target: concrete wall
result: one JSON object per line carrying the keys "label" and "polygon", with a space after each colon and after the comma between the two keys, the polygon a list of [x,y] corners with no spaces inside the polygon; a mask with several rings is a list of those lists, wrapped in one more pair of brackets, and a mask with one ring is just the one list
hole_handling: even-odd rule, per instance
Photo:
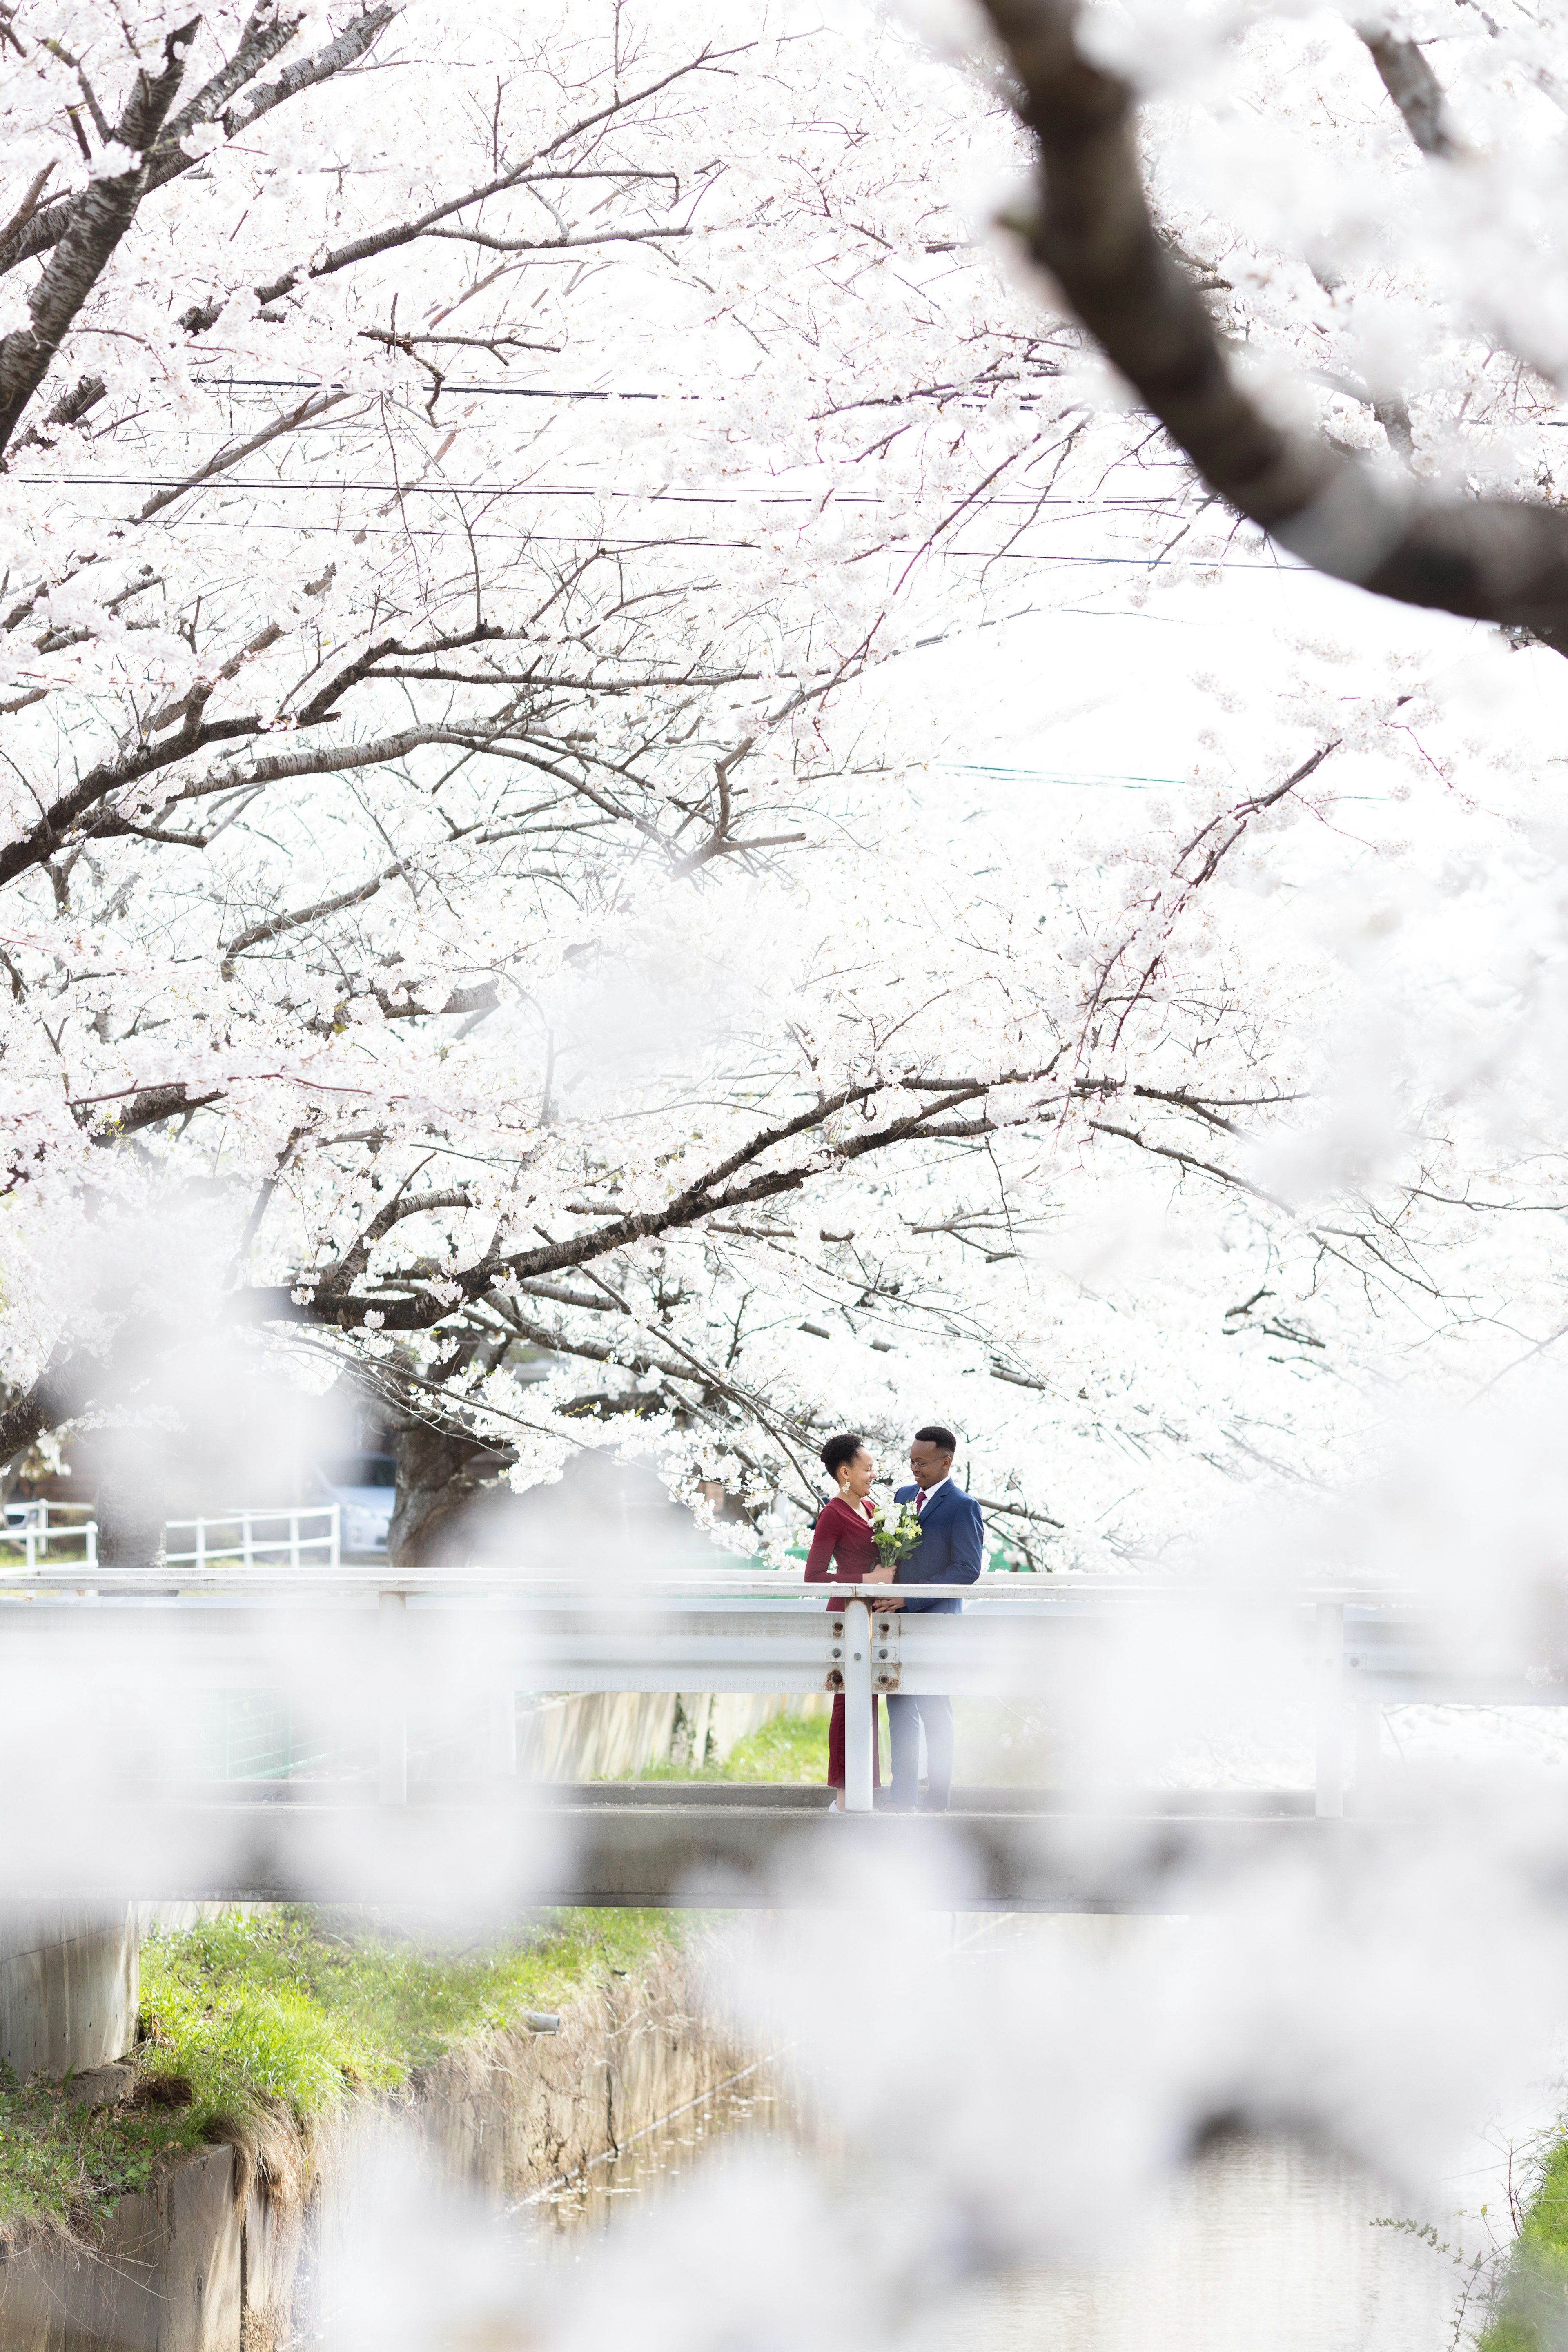
{"label": "concrete wall", "polygon": [[50,1903],[0,1906],[0,2057],[22,2077],[36,2072],[58,2078],[72,2068],[84,2071],[120,2057],[133,2042],[139,1996],[138,1935],[134,1906],[94,1906]]}
{"label": "concrete wall", "polygon": [[638,1773],[655,1762],[722,1760],[739,1739],[799,1702],[770,1695],[662,1694],[605,1694],[574,1695],[521,1701],[518,1721],[518,1771],[521,1778],[578,1781]]}
{"label": "concrete wall", "polygon": [[0,2344],[5,2352],[241,2352],[243,2317],[243,2215],[236,2197],[236,2150],[222,2146],[195,2156],[172,2171],[154,2192],[124,2198],[117,2204],[100,2244],[81,2256],[23,2252],[0,2263]]}
{"label": "concrete wall", "polygon": [[[309,2151],[279,2147],[259,2168],[226,2145],[184,2159],[149,2193],[120,2200],[101,2243],[90,2249],[29,2248],[0,2261],[0,2346],[4,2352],[269,2352],[311,2333],[315,2315],[339,2301],[358,2225],[375,2193],[378,2161],[413,2143],[440,2181],[496,2205],[574,2171],[721,2084],[745,2061],[723,2032],[693,2017],[693,1996],[679,1956],[672,1953],[570,2005],[553,2039],[516,2032],[489,2035],[421,2071],[407,2095],[351,2100]],[[309,2173],[312,2186],[309,2204],[298,2193]]]}

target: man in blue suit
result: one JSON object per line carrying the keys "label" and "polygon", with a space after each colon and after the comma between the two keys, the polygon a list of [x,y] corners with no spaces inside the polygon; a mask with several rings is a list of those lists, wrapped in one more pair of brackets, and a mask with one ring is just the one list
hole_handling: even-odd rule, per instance
{"label": "man in blue suit", "polygon": [[[914,1484],[896,1489],[895,1501],[915,1503],[921,1520],[921,1539],[896,1570],[895,1583],[966,1586],[980,1578],[983,1561],[984,1524],[979,1506],[950,1476],[957,1439],[945,1426],[931,1425],[920,1429],[911,1444],[909,1457]],[[920,1729],[925,1729],[928,1772],[924,1811],[945,1811],[949,1806],[953,1764],[952,1701],[945,1696],[895,1692],[888,1696],[892,1774],[889,1810],[914,1810],[917,1804]],[[963,1603],[956,1591],[952,1599],[920,1598],[885,1603],[912,1612],[960,1613]]]}

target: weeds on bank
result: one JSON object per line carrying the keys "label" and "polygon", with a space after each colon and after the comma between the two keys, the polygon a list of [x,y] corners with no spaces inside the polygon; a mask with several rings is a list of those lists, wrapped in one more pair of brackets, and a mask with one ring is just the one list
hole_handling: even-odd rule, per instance
{"label": "weeds on bank", "polygon": [[513,1937],[456,1948],[437,1948],[386,1916],[289,1906],[249,1916],[233,1913],[181,1932],[154,1934],[142,1943],[136,2089],[129,2102],[93,2109],[72,2103],[67,2084],[21,2084],[0,2068],[0,2247],[37,2235],[90,2237],[119,2196],[151,2186],[161,2166],[208,2141],[232,2139],[243,2146],[281,2117],[302,2137],[354,2090],[390,2091],[450,2047],[516,2022],[526,2011],[556,2008],[612,1973],[629,1973],[673,1936],[668,1914],[618,1910],[566,1910],[546,1914]]}
{"label": "weeds on bank", "polygon": [[1563,2137],[1545,2156],[1492,2297],[1491,2316],[1476,2337],[1477,2352],[1547,2352],[1563,2342],[1568,2314],[1568,2137]]}
{"label": "weeds on bank", "polygon": [[153,2041],[153,2067],[190,2082],[198,2126],[240,2115],[258,2096],[283,2103],[302,2126],[331,2109],[352,2089],[392,2089],[454,2043],[512,2024],[523,2012],[563,2001],[610,1969],[630,1970],[670,1932],[661,1914],[612,1910],[562,1912],[514,1938],[453,1950],[434,1949],[395,1923],[357,1915],[290,1906],[252,1916],[233,1914],[143,1944],[142,1961],[142,2028]]}
{"label": "weeds on bank", "polygon": [[20,2084],[12,2070],[0,2065],[0,2249],[29,2234],[78,2238],[100,2226],[120,2196],[148,2188],[161,2161],[197,2146],[201,2136],[189,2114],[153,2105],[118,2108],[89,2107],[74,2103],[62,2084]]}
{"label": "weeds on bank", "polygon": [[776,1717],[757,1730],[736,1742],[726,1759],[699,1764],[661,1761],[625,1777],[637,1780],[719,1782],[821,1783],[826,1782],[828,1719],[826,1714],[814,1717],[793,1715]]}

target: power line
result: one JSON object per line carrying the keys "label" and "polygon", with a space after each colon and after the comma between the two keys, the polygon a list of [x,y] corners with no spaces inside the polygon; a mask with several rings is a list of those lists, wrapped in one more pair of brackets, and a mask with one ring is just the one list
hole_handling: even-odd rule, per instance
{"label": "power line", "polygon": [[[599,488],[590,485],[416,482],[402,485],[390,481],[283,478],[255,479],[214,475],[210,479],[190,481],[190,495],[208,490],[359,492],[390,498],[449,495],[489,498],[600,499],[650,504],[730,507],[752,505],[797,507],[818,503],[810,492],[734,492]],[[1146,511],[1151,501],[1132,498],[1098,500],[1004,495],[966,503],[965,512],[973,515],[996,509],[1035,511],[1048,506],[1069,512],[1094,513],[1108,509]],[[178,489],[189,477],[89,475],[41,476],[20,474],[13,478],[28,486]],[[831,493],[819,510],[879,507],[900,502],[881,493]]]}
{"label": "power line", "polygon": [[[467,383],[445,377],[438,387],[439,395],[490,396],[570,401],[660,401],[700,403],[715,395],[616,389],[546,387],[489,383]],[[374,394],[369,387],[351,387],[336,382],[297,379],[247,379],[199,376],[192,379],[201,389],[251,388],[343,392],[357,388]],[[430,385],[416,383],[396,388],[416,404],[424,405],[430,396]],[[980,409],[988,404],[985,395],[976,393],[956,395],[957,405]],[[1019,406],[1034,406],[1047,395],[1042,393],[1016,393]],[[910,394],[908,399],[951,399],[955,396],[936,390]]]}
{"label": "power line", "polygon": [[[1174,556],[1101,556],[1010,550],[999,551],[891,543],[877,551],[892,559],[920,556],[991,563],[1035,563],[1061,567],[1076,565],[1147,570],[1176,567],[1194,560]],[[721,551],[760,551],[757,542],[680,536],[638,539],[595,534],[519,533],[477,531],[460,533],[462,540],[518,546],[598,547],[610,553],[689,549]],[[339,540],[379,537],[448,540],[460,536],[456,532],[379,525],[271,521],[250,519],[230,523],[219,519],[183,519],[159,515],[144,527],[183,530],[213,530],[285,531],[296,536],[326,535]],[[1310,571],[1307,565],[1227,558],[1197,558],[1202,570],[1248,570],[1289,577]],[[124,524],[124,516],[104,515],[79,518],[106,524]]]}
{"label": "power line", "polygon": [[[496,384],[469,384],[444,378],[439,388],[442,396],[458,394],[535,399],[658,401],[701,401],[705,395],[645,391],[554,388]],[[352,389],[344,384],[307,380],[196,377],[192,380],[202,389],[254,388],[343,392]],[[421,404],[429,397],[430,386],[417,384],[405,388],[409,397]]]}

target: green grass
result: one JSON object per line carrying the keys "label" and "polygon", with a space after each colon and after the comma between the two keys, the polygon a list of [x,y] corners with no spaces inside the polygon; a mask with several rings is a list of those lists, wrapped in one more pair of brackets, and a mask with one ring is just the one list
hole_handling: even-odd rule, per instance
{"label": "green grass", "polygon": [[[27,2084],[0,2073],[0,2243],[53,2230],[88,2237],[120,2194],[146,2187],[158,2165],[212,2139],[239,2138],[281,2115],[308,2144],[312,2126],[356,2090],[391,2090],[446,2049],[514,2022],[527,2011],[556,2008],[614,1971],[631,1972],[673,1935],[668,1914],[618,1910],[550,1913],[525,1934],[452,1953],[418,1944],[394,1924],[291,1906],[248,1917],[236,1913],[142,1944],[137,2101],[110,2109],[73,2106],[59,2084]],[[152,2105],[163,2084],[178,2084],[184,2106]]]}
{"label": "green grass", "polygon": [[826,1713],[818,1716],[781,1715],[735,1743],[726,1759],[696,1765],[660,1761],[626,1777],[637,1780],[716,1782],[826,1783],[828,1718]]}
{"label": "green grass", "polygon": [[121,2195],[147,2188],[162,2158],[196,2145],[199,2136],[189,2121],[189,2111],[91,2109],[72,2104],[59,2084],[20,2084],[10,2069],[0,2068],[0,2248],[28,2235],[47,2233],[90,2234]]}
{"label": "green grass", "polygon": [[1562,2342],[1568,2324],[1568,2137],[1565,2134],[1543,2158],[1521,2228],[1493,2295],[1490,2318],[1476,2338],[1478,2352],[1546,2352]]}

